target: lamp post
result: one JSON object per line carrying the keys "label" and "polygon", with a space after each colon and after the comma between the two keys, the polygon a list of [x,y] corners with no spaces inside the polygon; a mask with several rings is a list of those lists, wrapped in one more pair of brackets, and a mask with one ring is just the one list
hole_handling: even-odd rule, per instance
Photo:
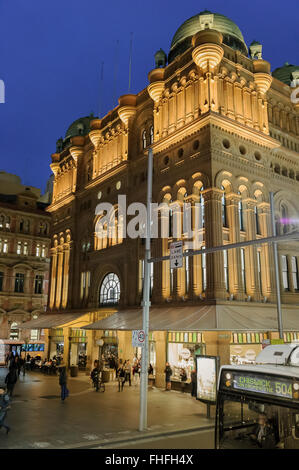
{"label": "lamp post", "polygon": [[[279,269],[278,262],[278,258],[277,243],[273,242],[274,265],[275,273],[276,292],[277,296],[277,315],[278,327],[279,335],[280,339],[283,339],[283,335],[282,312],[281,305],[280,282]],[[274,205],[274,196],[273,192],[269,192],[270,200],[271,219],[272,229],[272,234],[275,238],[276,234],[275,216]]]}
{"label": "lamp post", "polygon": [[141,365],[140,398],[139,432],[147,429],[147,403],[148,381],[148,368],[149,346],[149,319],[150,297],[150,267],[151,249],[150,245],[151,235],[151,213],[152,191],[153,156],[151,147],[148,152],[148,163],[147,186],[147,210],[146,233],[145,258],[144,261],[144,274],[143,297],[142,308],[143,306],[143,330],[145,334],[145,340],[142,352]]}

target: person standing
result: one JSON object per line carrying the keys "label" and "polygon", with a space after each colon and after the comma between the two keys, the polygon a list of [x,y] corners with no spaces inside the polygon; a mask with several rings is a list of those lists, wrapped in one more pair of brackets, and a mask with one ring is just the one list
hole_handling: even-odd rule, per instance
{"label": "person standing", "polygon": [[197,379],[196,369],[192,369],[191,374],[191,395],[192,397],[196,397]]}
{"label": "person standing", "polygon": [[12,397],[14,387],[17,381],[17,368],[12,366],[11,366],[7,375],[5,379],[5,382],[7,387],[7,391],[9,396]]}
{"label": "person standing", "polygon": [[165,373],[166,389],[167,391],[171,390],[171,380],[172,370],[168,362],[166,362],[166,366],[164,372]]}
{"label": "person standing", "polygon": [[131,367],[130,360],[127,360],[125,363],[125,381],[129,381],[129,386],[131,386]]}
{"label": "person standing", "polygon": [[185,388],[185,384],[187,379],[187,375],[185,369],[183,368],[181,368],[180,376],[181,380],[181,391],[184,392]]}
{"label": "person standing", "polygon": [[62,362],[59,367],[59,384],[61,388],[61,400],[63,401],[69,396],[69,392],[67,388],[67,374],[66,367]]}
{"label": "person standing", "polygon": [[118,392],[123,391],[124,384],[125,380],[125,372],[124,365],[120,364],[120,365],[117,371],[118,385]]}

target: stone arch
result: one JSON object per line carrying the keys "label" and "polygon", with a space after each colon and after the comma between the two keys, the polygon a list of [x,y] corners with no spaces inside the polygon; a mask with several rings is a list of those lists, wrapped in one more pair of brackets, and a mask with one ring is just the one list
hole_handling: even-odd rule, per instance
{"label": "stone arch", "polygon": [[216,188],[221,189],[222,185],[225,189],[225,193],[234,192],[234,188],[235,184],[234,183],[234,179],[233,174],[225,170],[221,170],[216,174],[214,182]]}

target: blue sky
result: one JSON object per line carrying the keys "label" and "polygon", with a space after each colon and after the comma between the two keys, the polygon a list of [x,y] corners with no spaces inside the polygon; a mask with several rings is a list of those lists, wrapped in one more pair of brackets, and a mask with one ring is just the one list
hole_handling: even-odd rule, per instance
{"label": "blue sky", "polygon": [[[46,181],[50,174],[51,153],[55,152],[56,139],[65,134],[67,128],[78,117],[99,113],[101,63],[104,62],[101,108],[103,114],[117,105],[117,97],[128,92],[130,33],[133,32],[131,92],[136,93],[148,85],[147,73],[154,67],[154,54],[160,47],[168,53],[173,35],[179,26],[188,18],[206,9],[228,16],[240,27],[247,45],[254,39],[263,43],[263,58],[271,63],[272,70],[286,62],[299,64],[298,30],[299,0],[290,0],[286,3],[254,0],[248,2],[211,0],[202,2],[193,0],[184,2],[180,0],[164,1],[153,0],[149,2],[133,0],[106,2],[99,0],[52,0],[47,2],[39,0],[0,0],[0,79],[4,80],[6,89],[6,103],[0,105],[0,169],[20,175],[24,184],[30,184],[45,189]],[[117,55],[117,80],[114,80]]]}

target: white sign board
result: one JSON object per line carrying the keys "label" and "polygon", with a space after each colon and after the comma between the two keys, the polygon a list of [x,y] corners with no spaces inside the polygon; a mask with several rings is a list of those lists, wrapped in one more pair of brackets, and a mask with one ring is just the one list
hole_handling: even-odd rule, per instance
{"label": "white sign board", "polygon": [[135,347],[143,347],[145,344],[145,334],[144,330],[132,330],[132,346]]}
{"label": "white sign board", "polygon": [[183,265],[183,241],[177,241],[179,242],[174,242],[170,244],[170,268],[172,269],[181,268]]}

